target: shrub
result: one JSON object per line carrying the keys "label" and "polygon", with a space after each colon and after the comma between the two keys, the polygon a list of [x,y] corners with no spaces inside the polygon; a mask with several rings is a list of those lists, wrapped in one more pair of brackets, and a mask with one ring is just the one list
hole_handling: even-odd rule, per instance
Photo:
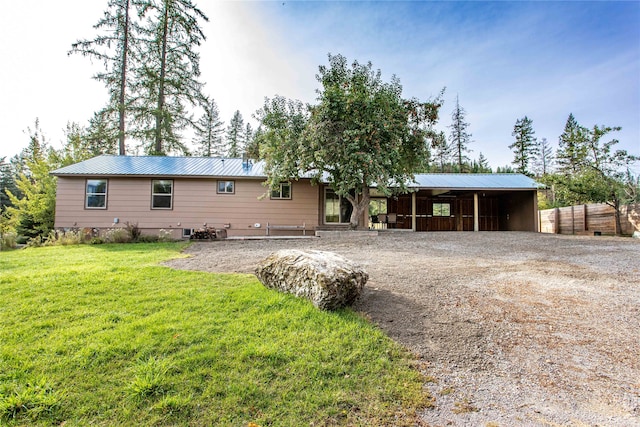
{"label": "shrub", "polygon": [[172,232],[169,230],[161,229],[159,230],[158,241],[161,242],[170,242],[174,240]]}
{"label": "shrub", "polygon": [[69,230],[59,231],[52,230],[47,237],[44,243],[46,246],[63,245],[75,245],[82,244],[84,240],[82,231],[78,229],[73,229]]}
{"label": "shrub", "polygon": [[132,224],[128,222],[125,223],[125,228],[127,231],[130,237],[130,241],[138,241],[142,233],[141,229],[139,228],[138,223]]}
{"label": "shrub", "polygon": [[17,241],[17,234],[14,232],[5,232],[0,235],[0,250],[12,249],[16,247]]}
{"label": "shrub", "polygon": [[136,241],[140,243],[155,243],[159,241],[159,236],[153,235],[146,235],[142,234],[144,235],[140,235]]}
{"label": "shrub", "polygon": [[103,237],[106,243],[127,243],[131,241],[131,234],[127,229],[123,228],[115,228],[111,229],[108,229],[105,233]]}

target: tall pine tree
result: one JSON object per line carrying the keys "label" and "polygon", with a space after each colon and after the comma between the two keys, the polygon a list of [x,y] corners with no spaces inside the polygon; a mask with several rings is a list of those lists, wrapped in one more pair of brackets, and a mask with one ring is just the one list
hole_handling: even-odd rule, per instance
{"label": "tall pine tree", "polygon": [[564,131],[559,138],[558,149],[556,153],[556,157],[558,168],[561,173],[574,173],[581,169],[586,160],[588,147],[589,133],[588,129],[578,124],[573,114],[570,114],[565,125]]}
{"label": "tall pine tree", "polygon": [[226,134],[227,146],[227,156],[231,158],[236,158],[241,157],[244,152],[245,147],[244,146],[244,121],[239,109],[234,114],[228,126]]}
{"label": "tall pine tree", "polygon": [[97,113],[103,119],[108,119],[102,123],[111,130],[102,134],[111,138],[117,134],[118,146],[118,153],[122,155],[126,154],[125,138],[127,133],[125,126],[129,100],[127,95],[128,83],[128,71],[133,60],[133,48],[137,42],[137,27],[132,19],[131,8],[133,1],[138,7],[140,3],[133,0],[109,0],[104,15],[93,28],[101,32],[93,40],[80,40],[73,44],[70,53],[76,53],[101,60],[104,64],[104,71],[94,75],[95,79],[104,83],[110,94],[109,103],[101,112]]}
{"label": "tall pine tree", "polygon": [[196,153],[201,156],[208,157],[216,157],[223,156],[225,152],[223,137],[222,138],[224,122],[220,119],[218,106],[213,98],[207,98],[205,103],[203,103],[203,114],[195,125],[195,135],[193,142],[196,147]]}
{"label": "tall pine tree", "polygon": [[145,142],[145,152],[154,155],[165,155],[171,152],[188,154],[188,149],[182,141],[180,131],[194,124],[187,110],[187,106],[198,106],[203,99],[202,84],[197,80],[200,75],[198,46],[206,39],[199,24],[201,20],[208,21],[207,16],[190,0],[151,0],[142,11],[142,15],[146,20],[144,27],[145,41],[141,46],[141,66],[137,68],[135,89],[138,94],[137,105],[137,116],[138,134]]}
{"label": "tall pine tree", "polygon": [[516,168],[516,172],[528,175],[530,175],[529,166],[532,161],[538,153],[538,148],[536,138],[534,137],[533,122],[526,115],[525,117],[516,121],[512,134],[515,138],[515,142],[508,147],[514,151],[514,159],[512,162]]}
{"label": "tall pine tree", "polygon": [[456,96],[456,104],[452,114],[452,124],[448,127],[451,129],[450,136],[450,147],[460,172],[465,172],[466,166],[469,159],[466,155],[470,141],[472,135],[467,131],[470,124],[465,121],[466,112],[463,107],[460,106],[458,96]]}
{"label": "tall pine tree", "polygon": [[533,162],[534,167],[534,171],[537,176],[544,176],[550,173],[554,159],[553,154],[553,150],[550,144],[546,138],[542,138],[538,143],[538,152],[536,157]]}

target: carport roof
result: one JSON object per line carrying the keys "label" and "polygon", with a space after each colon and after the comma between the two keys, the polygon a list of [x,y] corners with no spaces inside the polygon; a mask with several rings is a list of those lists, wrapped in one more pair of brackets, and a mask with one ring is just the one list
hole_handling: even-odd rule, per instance
{"label": "carport roof", "polygon": [[[247,162],[237,158],[148,156],[128,156],[102,155],[50,172],[56,176],[101,177],[117,176],[128,177],[176,177],[199,178],[213,177],[248,178],[265,179],[266,175],[264,169],[264,162]],[[532,179],[522,174],[419,174],[415,176],[415,182],[410,184],[409,188],[427,188],[432,189],[455,190],[493,189],[532,190],[539,188],[539,184]]]}
{"label": "carport roof", "polygon": [[491,189],[500,190],[535,190],[542,187],[539,183],[523,174],[461,174],[419,174],[414,177],[416,182],[409,185],[410,188],[421,188],[455,190],[487,190]]}

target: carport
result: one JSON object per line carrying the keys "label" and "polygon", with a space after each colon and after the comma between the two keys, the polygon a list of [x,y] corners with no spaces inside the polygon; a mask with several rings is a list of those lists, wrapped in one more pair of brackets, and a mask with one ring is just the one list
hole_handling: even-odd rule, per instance
{"label": "carport", "polygon": [[538,231],[537,210],[537,191],[539,184],[532,179],[522,174],[422,174],[416,176],[416,180],[410,187],[410,193],[387,198],[380,197],[372,190],[372,204],[386,198],[386,212],[377,212],[377,218],[373,219],[388,229],[404,229],[416,231]]}

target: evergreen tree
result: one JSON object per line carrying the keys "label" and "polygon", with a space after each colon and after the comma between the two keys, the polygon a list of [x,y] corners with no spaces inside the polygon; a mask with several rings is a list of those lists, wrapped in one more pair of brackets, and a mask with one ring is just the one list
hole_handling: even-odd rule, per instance
{"label": "evergreen tree", "polygon": [[141,45],[141,63],[136,72],[135,90],[138,95],[136,106],[136,119],[138,127],[138,134],[145,142],[145,149],[149,154],[162,155],[172,152],[188,154],[188,149],[181,139],[180,131],[194,124],[187,110],[187,105],[196,106],[203,100],[202,85],[197,79],[200,75],[199,54],[196,49],[206,38],[199,25],[200,20],[208,21],[207,16],[189,0],[150,0],[142,10],[142,15],[146,20],[144,27],[145,41]]}
{"label": "evergreen tree", "polygon": [[542,176],[546,175],[551,172],[551,170],[554,158],[553,155],[553,150],[550,144],[546,138],[542,138],[538,143],[538,153],[533,163],[536,176]]}
{"label": "evergreen tree", "polygon": [[61,165],[59,156],[47,143],[36,119],[34,130],[28,129],[30,141],[28,147],[21,152],[16,163],[20,165],[21,169],[15,181],[18,193],[7,191],[12,206],[7,208],[7,213],[20,235],[33,238],[46,236],[53,228],[55,213],[56,179],[48,173]]}
{"label": "evergreen tree", "polygon": [[502,167],[497,167],[496,172],[497,173],[516,173],[516,172],[511,165],[506,165]]}
{"label": "evergreen tree", "polygon": [[469,151],[468,146],[472,135],[467,130],[470,124],[465,121],[466,111],[460,106],[458,96],[457,96],[454,110],[452,113],[452,123],[449,127],[451,130],[450,137],[450,148],[454,155],[459,171],[464,173],[465,169],[465,164],[469,159],[465,153]]}
{"label": "evergreen tree", "polygon": [[231,158],[236,158],[241,157],[245,148],[243,144],[244,121],[239,110],[237,110],[234,114],[230,122],[226,132],[227,148],[227,156]]}
{"label": "evergreen tree", "polygon": [[533,122],[526,115],[525,117],[516,121],[512,134],[515,138],[515,142],[508,147],[514,151],[514,159],[512,162],[516,167],[516,172],[524,174],[530,175],[529,166],[532,161],[538,153],[538,148],[536,139],[534,137]]}
{"label": "evergreen tree", "polygon": [[561,173],[568,173],[577,172],[582,166],[586,159],[588,147],[589,130],[579,125],[574,116],[570,114],[565,125],[564,131],[560,136],[556,157],[558,168]]}
{"label": "evergreen tree", "polygon": [[432,165],[431,169],[434,171],[443,173],[445,172],[453,172],[452,158],[453,159],[452,155],[454,147],[447,142],[447,138],[442,133],[439,138],[433,139],[431,147],[431,155]]}
{"label": "evergreen tree", "polygon": [[244,130],[243,137],[243,157],[247,156],[248,147],[252,146],[255,136],[255,134],[250,123],[247,123]]}
{"label": "evergreen tree", "polygon": [[13,172],[11,163],[7,162],[5,156],[0,159],[0,216],[4,213],[6,207],[11,206],[11,203],[7,191],[9,191],[15,194],[18,192],[15,182],[15,175]]}
{"label": "evergreen tree", "polygon": [[114,154],[118,153],[118,134],[119,130],[115,125],[116,122],[112,119],[113,112],[107,108],[94,113],[93,117],[90,119],[89,124],[85,131],[83,137],[85,141],[86,148],[94,157],[102,154]]}
{"label": "evergreen tree", "polygon": [[[132,18],[131,9],[132,2],[140,6],[136,0],[109,0],[104,15],[93,28],[102,32],[92,40],[80,40],[73,44],[70,53],[76,53],[101,60],[104,64],[104,71],[93,76],[97,80],[103,82],[109,91],[110,97],[107,107],[99,114],[104,118],[116,120],[116,115],[118,125],[112,124],[117,130],[118,151],[120,155],[124,155],[126,151],[125,140],[126,132],[125,125],[128,108],[128,98],[127,94],[128,82],[128,74],[133,58],[133,48],[137,42],[136,32],[137,28]],[[110,137],[114,136],[110,133],[104,135]]]}
{"label": "evergreen tree", "polygon": [[219,157],[225,154],[223,138],[222,137],[224,122],[220,120],[218,107],[214,99],[207,98],[205,103],[203,103],[203,114],[195,125],[195,136],[193,142],[197,148],[197,155],[208,157]]}
{"label": "evergreen tree", "polygon": [[483,154],[484,153],[480,152],[477,160],[474,160],[471,165],[471,171],[474,173],[492,173],[492,168],[490,167],[486,158]]}
{"label": "evergreen tree", "polygon": [[247,158],[257,160],[261,160],[262,158],[260,152],[260,141],[264,136],[264,132],[262,126],[259,126],[253,134],[250,142],[245,146],[245,151]]}

